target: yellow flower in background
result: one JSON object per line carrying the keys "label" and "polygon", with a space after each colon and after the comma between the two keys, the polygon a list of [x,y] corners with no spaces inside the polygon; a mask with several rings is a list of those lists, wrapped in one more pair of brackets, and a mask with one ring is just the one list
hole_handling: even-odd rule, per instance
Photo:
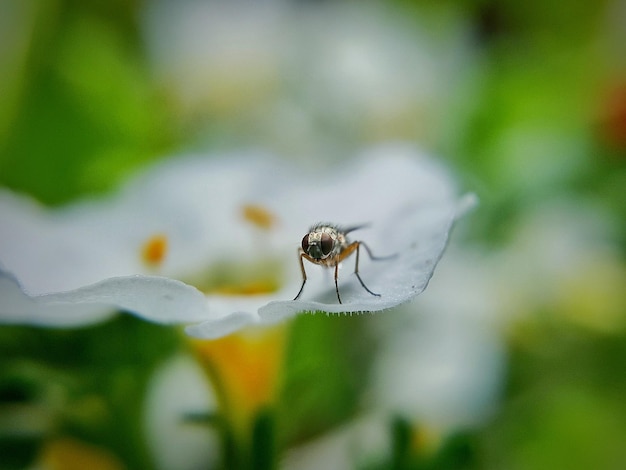
{"label": "yellow flower in background", "polygon": [[127,467],[111,453],[106,450],[94,445],[79,441],[72,438],[58,438],[45,443],[35,467],[39,470],[82,470],[86,469],[95,470],[125,470]]}
{"label": "yellow flower in background", "polygon": [[216,391],[221,403],[221,412],[231,424],[235,426],[237,432],[242,433],[248,431],[256,414],[265,407],[270,408],[274,405],[281,382],[281,372],[283,371],[286,333],[284,326],[279,325],[270,327],[248,329],[214,340],[190,339],[190,345],[197,359],[217,387]]}

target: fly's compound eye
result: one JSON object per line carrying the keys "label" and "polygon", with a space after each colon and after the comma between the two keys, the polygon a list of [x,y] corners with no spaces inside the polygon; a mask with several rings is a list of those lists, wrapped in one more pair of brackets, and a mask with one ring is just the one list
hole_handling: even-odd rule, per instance
{"label": "fly's compound eye", "polygon": [[321,241],[320,243],[321,247],[322,257],[325,257],[329,255],[332,250],[333,246],[333,240],[331,236],[327,233],[322,233],[321,237]]}
{"label": "fly's compound eye", "polygon": [[308,234],[303,237],[301,244],[303,251],[308,254],[309,246],[309,234]]}
{"label": "fly's compound eye", "polygon": [[[314,259],[319,260],[323,258],[324,256],[321,248],[321,244],[319,241],[315,241],[309,244],[307,240],[305,252]],[[304,247],[304,242],[303,245]]]}

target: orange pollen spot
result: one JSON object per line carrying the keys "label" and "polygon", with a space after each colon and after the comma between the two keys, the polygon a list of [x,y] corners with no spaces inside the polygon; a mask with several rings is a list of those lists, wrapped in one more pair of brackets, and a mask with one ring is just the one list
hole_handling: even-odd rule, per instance
{"label": "orange pollen spot", "polygon": [[168,248],[168,240],[166,236],[162,234],[157,234],[152,236],[144,242],[141,251],[141,257],[145,264],[151,267],[155,267],[159,265],[164,261]]}
{"label": "orange pollen spot", "polygon": [[271,229],[277,223],[277,217],[262,206],[251,204],[247,204],[242,207],[242,217],[248,222],[262,229],[267,230]]}

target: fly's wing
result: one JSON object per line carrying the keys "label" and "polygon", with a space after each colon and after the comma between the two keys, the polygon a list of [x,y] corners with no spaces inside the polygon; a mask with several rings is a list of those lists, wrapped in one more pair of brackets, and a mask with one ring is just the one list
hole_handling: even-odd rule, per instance
{"label": "fly's wing", "polygon": [[369,227],[372,224],[368,223],[363,223],[365,224],[361,224],[347,227],[342,227],[341,230],[342,233],[347,234],[349,233],[360,229]]}

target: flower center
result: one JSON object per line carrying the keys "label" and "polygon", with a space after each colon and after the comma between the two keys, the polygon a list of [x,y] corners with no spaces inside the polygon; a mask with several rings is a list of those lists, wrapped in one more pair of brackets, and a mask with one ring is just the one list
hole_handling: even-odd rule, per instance
{"label": "flower center", "polygon": [[191,284],[206,294],[228,295],[232,296],[269,294],[278,291],[282,283],[282,264],[275,259],[263,259],[248,263],[218,262],[214,264],[206,271],[193,276]]}
{"label": "flower center", "polygon": [[[256,257],[250,261],[218,261],[211,264],[210,268],[192,277],[192,284],[205,293],[232,296],[247,296],[268,294],[278,291],[282,283],[282,264],[270,255],[260,259]],[[240,207],[240,214],[243,219],[254,227],[267,233],[255,233],[255,241],[259,236],[263,239],[277,224],[279,218],[268,209],[258,204],[245,204]]]}

